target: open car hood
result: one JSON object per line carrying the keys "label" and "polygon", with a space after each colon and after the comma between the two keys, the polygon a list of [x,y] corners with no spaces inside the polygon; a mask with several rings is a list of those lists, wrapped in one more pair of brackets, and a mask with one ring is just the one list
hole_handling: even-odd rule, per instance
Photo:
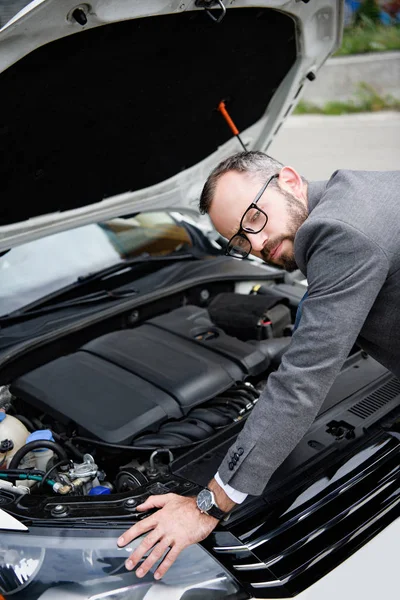
{"label": "open car hood", "polygon": [[204,2],[200,1],[95,0],[81,6],[71,0],[34,0],[0,29],[0,80],[2,103],[0,122],[0,252],[17,245],[64,229],[146,210],[168,209],[196,213],[199,196],[207,175],[220,160],[242,148],[216,107],[224,100],[247,148],[265,151],[296,102],[305,83],[311,79],[340,42],[342,7],[341,0],[322,0],[317,2],[273,0]]}

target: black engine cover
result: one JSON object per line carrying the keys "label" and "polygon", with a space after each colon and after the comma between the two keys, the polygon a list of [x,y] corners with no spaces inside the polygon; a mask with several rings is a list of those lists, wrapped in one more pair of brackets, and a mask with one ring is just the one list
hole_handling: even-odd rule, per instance
{"label": "black engine cover", "polygon": [[248,376],[257,374],[268,368],[268,351],[257,344],[242,342],[227,335],[212,324],[206,310],[193,306],[187,306],[151,320],[134,329],[114,332],[93,340],[71,355],[57,359],[21,377],[12,384],[11,392],[65,423],[73,421],[84,431],[106,442],[123,444],[130,443],[135,436],[144,431],[156,430],[164,420],[182,418],[194,407],[212,398]]}

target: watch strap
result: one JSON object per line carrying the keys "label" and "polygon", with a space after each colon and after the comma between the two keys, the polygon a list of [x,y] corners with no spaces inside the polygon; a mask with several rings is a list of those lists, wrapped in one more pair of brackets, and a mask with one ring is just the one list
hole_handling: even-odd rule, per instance
{"label": "watch strap", "polygon": [[212,506],[206,511],[208,515],[209,515],[220,520],[221,520],[227,517],[229,513],[223,511],[214,504],[213,506]]}

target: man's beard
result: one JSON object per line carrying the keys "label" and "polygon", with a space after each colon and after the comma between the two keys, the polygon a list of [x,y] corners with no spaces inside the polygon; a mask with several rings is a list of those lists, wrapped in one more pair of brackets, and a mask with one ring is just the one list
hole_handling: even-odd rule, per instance
{"label": "man's beard", "polygon": [[[281,189],[280,192],[285,199],[286,203],[288,218],[288,230],[286,234],[279,236],[272,240],[269,240],[261,252],[263,257],[266,262],[273,262],[273,258],[270,258],[271,251],[275,249],[285,240],[290,241],[294,247],[295,236],[299,228],[305,221],[308,216],[308,212],[303,203],[292,194]],[[279,260],[284,269],[291,272],[298,268],[297,264],[295,260],[294,252],[287,253],[281,252]]]}

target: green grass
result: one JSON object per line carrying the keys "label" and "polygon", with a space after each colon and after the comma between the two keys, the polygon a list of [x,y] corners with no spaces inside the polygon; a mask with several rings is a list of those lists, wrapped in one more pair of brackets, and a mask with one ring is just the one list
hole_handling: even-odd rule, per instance
{"label": "green grass", "polygon": [[341,56],[371,52],[376,52],[400,50],[400,24],[390,25],[377,25],[365,18],[360,25],[344,29],[342,44],[340,48],[333,56]]}
{"label": "green grass", "polygon": [[303,101],[299,102],[293,113],[298,115],[309,114],[336,115],[364,112],[375,112],[385,110],[400,110],[400,100],[389,96],[383,97],[379,95],[373,87],[365,83],[360,83],[357,88],[352,99],[346,102],[334,101],[329,102],[322,106]]}

